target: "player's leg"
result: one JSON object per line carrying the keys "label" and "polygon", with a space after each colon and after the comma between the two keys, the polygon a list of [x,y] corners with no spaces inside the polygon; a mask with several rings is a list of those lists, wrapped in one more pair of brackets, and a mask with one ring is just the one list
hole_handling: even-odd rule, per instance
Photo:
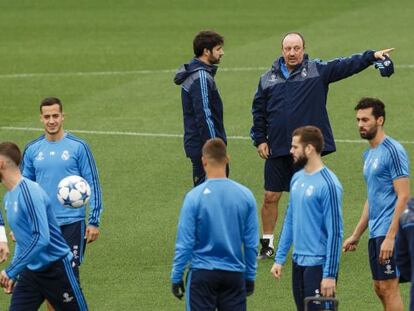
{"label": "player's leg", "polygon": [[239,272],[223,271],[216,271],[219,275],[221,285],[218,297],[217,311],[246,311],[246,295],[245,280],[243,274]]}
{"label": "player's leg", "polygon": [[303,310],[304,308],[304,300],[305,296],[304,291],[304,281],[303,277],[304,271],[304,267],[302,267],[298,265],[294,262],[292,260],[292,289],[294,300],[298,311],[299,310]]}
{"label": "player's leg", "polygon": [[190,158],[192,163],[193,177],[193,182],[194,188],[204,182],[206,177],[201,158]]}
{"label": "player's leg", "polygon": [[369,253],[370,265],[374,283],[374,288],[375,292],[383,304],[385,311],[399,311],[404,309],[400,291],[398,279],[399,273],[395,263],[396,252],[394,252],[392,257],[383,264],[379,264],[379,257],[381,245],[385,237],[380,237],[369,239]]}
{"label": "player's leg", "polygon": [[186,295],[186,310],[197,311],[212,311],[216,310],[217,304],[218,295],[219,279],[216,274],[214,270],[190,270],[187,275],[185,297]]}
{"label": "player's leg", "polygon": [[[322,279],[323,273],[323,268],[322,264],[317,266],[309,266],[305,267],[303,275],[304,285],[304,299],[307,297],[317,296],[321,296],[320,287]],[[325,310],[331,310],[330,303],[325,303],[322,306],[320,302],[311,303],[311,301],[308,306],[308,311]]]}
{"label": "player's leg", "polygon": [[37,311],[43,302],[44,301],[44,297],[39,290],[36,280],[30,271],[26,269],[19,276],[18,282],[16,284],[13,290],[12,295],[9,311]]}
{"label": "player's leg", "polygon": [[401,296],[398,278],[392,279],[379,281],[374,279],[374,288],[377,295],[380,299],[384,307],[384,311],[400,311],[404,310],[404,308]]}
{"label": "player's leg", "polygon": [[72,253],[73,257],[73,266],[76,277],[80,284],[79,268],[83,260],[84,253],[86,245],[85,240],[85,230],[86,228],[85,221],[81,220],[83,221],[79,221],[69,224],[60,226],[62,234],[68,245]]}
{"label": "player's leg", "polygon": [[37,273],[38,277],[42,282],[42,293],[50,303],[56,310],[71,311],[87,311],[88,309],[86,301],[82,291],[74,273],[71,260],[67,257],[58,261],[57,261],[52,264],[45,270]]}
{"label": "player's leg", "polygon": [[278,217],[278,205],[283,192],[289,191],[290,181],[293,174],[292,160],[290,156],[283,156],[285,157],[270,158],[265,161],[264,171],[265,191],[261,214],[263,235],[260,241],[261,245],[261,249],[258,258],[261,259],[265,259],[273,256],[274,252],[274,231]]}

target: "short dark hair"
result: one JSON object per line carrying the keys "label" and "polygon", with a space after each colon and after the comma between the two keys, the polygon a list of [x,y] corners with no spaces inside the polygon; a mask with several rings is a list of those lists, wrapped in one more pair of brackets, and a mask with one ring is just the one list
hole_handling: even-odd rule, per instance
{"label": "short dark hair", "polygon": [[202,149],[202,155],[210,161],[221,164],[226,163],[228,159],[227,154],[227,149],[225,144],[222,139],[218,138],[215,138],[207,140]]}
{"label": "short dark hair", "polygon": [[314,126],[304,126],[298,128],[294,130],[292,136],[298,136],[300,137],[300,141],[303,146],[310,145],[314,146],[315,149],[318,154],[321,154],[323,150],[324,146],[324,142],[323,135],[321,131],[318,127]]}
{"label": "short dark hair", "polygon": [[303,44],[303,48],[305,48],[305,40],[303,35],[299,32],[290,32],[286,33],[283,37],[281,41],[281,45],[283,49],[283,42],[285,38],[289,35],[293,34],[298,35],[301,39]]}
{"label": "short dark hair", "polygon": [[19,166],[21,161],[21,153],[19,148],[15,143],[11,142],[4,142],[0,143],[0,155],[2,155],[8,158],[13,161],[16,165],[17,166]]}
{"label": "short dark hair", "polygon": [[195,37],[193,41],[193,47],[194,53],[196,57],[200,57],[203,53],[204,49],[207,49],[211,51],[215,46],[224,44],[224,37],[217,33],[213,31],[209,30],[203,30],[205,31],[200,31]]}
{"label": "short dark hair", "polygon": [[385,107],[384,103],[380,100],[376,98],[366,97],[360,99],[358,103],[353,110],[357,111],[358,110],[372,108],[372,113],[376,120],[380,117],[383,117],[383,125],[385,122],[385,115],[386,117],[385,111]]}
{"label": "short dark hair", "polygon": [[61,113],[63,110],[63,105],[60,99],[55,97],[47,97],[42,100],[40,104],[40,111],[42,114],[42,107],[46,106],[50,106],[55,104],[59,105],[59,109]]}

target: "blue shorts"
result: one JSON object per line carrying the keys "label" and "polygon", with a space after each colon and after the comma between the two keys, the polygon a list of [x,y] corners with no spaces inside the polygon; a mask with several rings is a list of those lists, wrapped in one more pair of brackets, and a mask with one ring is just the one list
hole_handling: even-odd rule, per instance
{"label": "blue shorts", "polygon": [[62,234],[72,252],[73,256],[73,265],[75,274],[79,282],[79,267],[82,263],[86,245],[85,238],[85,221],[80,221],[69,224],[60,226]]}
{"label": "blue shorts", "polygon": [[[292,287],[295,303],[298,311],[303,311],[305,307],[304,304],[305,297],[320,296],[320,287],[323,275],[323,265],[313,266],[301,266],[292,261]],[[323,303],[323,306],[320,302],[308,303],[308,310],[316,311],[317,310],[333,310],[332,302],[327,302]]]}
{"label": "blue shorts", "polygon": [[[206,180],[206,176],[203,165],[201,159],[202,158],[190,158],[191,162],[192,162],[193,178],[193,186],[195,187],[201,184]],[[229,166],[227,163],[226,172],[227,178],[229,175]]]}
{"label": "blue shorts", "polygon": [[291,156],[283,156],[274,158],[270,158],[265,161],[264,172],[264,187],[266,191],[277,192],[288,192],[290,189],[290,185],[291,179],[295,171],[293,167],[293,160]]}
{"label": "blue shorts", "polygon": [[37,311],[46,298],[52,306],[57,310],[72,311],[86,311],[88,308],[83,293],[75,276],[71,262],[67,257],[54,262],[44,269],[40,271],[32,271],[26,268],[19,276],[15,286],[13,290],[10,307],[9,311]]}
{"label": "blue shorts", "polygon": [[245,280],[243,274],[244,273],[219,270],[190,270],[187,276],[186,292],[186,310],[197,311],[209,311],[216,310],[216,308],[221,311],[246,311],[246,297]]}
{"label": "blue shorts", "polygon": [[368,245],[368,249],[370,265],[373,280],[384,280],[393,279],[399,277],[399,271],[396,265],[396,249],[394,248],[393,256],[389,259],[383,264],[379,264],[379,257],[381,245],[385,238],[385,236],[378,237],[369,239]]}

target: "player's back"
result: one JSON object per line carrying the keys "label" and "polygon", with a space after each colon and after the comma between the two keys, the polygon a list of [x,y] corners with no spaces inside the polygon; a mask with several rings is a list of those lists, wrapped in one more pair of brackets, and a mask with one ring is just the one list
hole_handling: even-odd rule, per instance
{"label": "player's back", "polygon": [[41,187],[36,183],[26,178],[22,178],[18,185],[6,194],[4,200],[8,222],[16,240],[16,253],[9,268],[13,272],[14,270],[19,271],[26,266],[32,270],[39,270],[53,262],[66,256],[71,254],[69,248],[63,238],[52,208],[51,209],[48,197]]}
{"label": "player's back", "polygon": [[[194,211],[196,219],[196,243],[194,250],[192,261],[192,267],[196,268],[211,269],[219,269],[231,271],[244,271],[244,266],[242,247],[243,243],[249,243],[246,239],[246,228],[254,222],[254,217],[256,214],[254,197],[250,191],[245,187],[233,181],[226,178],[218,178],[216,179],[209,179],[189,193],[195,202]],[[257,241],[257,235],[252,238]]]}

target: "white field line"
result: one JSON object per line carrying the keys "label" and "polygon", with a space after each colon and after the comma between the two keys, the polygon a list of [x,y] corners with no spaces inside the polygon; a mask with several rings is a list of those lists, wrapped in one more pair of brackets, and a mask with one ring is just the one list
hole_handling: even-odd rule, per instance
{"label": "white field line", "polygon": [[[143,70],[121,71],[108,71],[86,72],[70,72],[48,73],[18,73],[0,74],[0,79],[30,78],[47,77],[59,77],[82,76],[111,76],[116,75],[120,76],[127,75],[137,75],[160,74],[166,73],[170,74],[175,73],[177,69],[161,69],[157,70]],[[270,68],[268,67],[238,67],[228,68],[224,67],[219,69],[220,72],[237,72],[260,71],[264,71]],[[414,69],[414,64],[403,64],[399,65],[395,65],[395,68],[408,69]]]}
{"label": "white field line", "polygon": [[[105,131],[83,130],[72,130],[68,130],[68,132],[76,133],[97,135],[118,136],[126,136],[149,137],[177,138],[183,138],[182,134],[157,133],[139,132],[133,132],[111,131]],[[20,127],[2,126],[0,130],[7,131],[14,131],[37,132],[42,132],[45,130],[41,128]],[[366,141],[364,140],[337,139],[336,139],[335,138],[335,142],[340,143],[346,143],[353,144],[366,143]],[[228,139],[237,140],[250,140],[251,138],[247,136],[228,136]],[[400,143],[407,144],[414,144],[414,141],[399,141]]]}

